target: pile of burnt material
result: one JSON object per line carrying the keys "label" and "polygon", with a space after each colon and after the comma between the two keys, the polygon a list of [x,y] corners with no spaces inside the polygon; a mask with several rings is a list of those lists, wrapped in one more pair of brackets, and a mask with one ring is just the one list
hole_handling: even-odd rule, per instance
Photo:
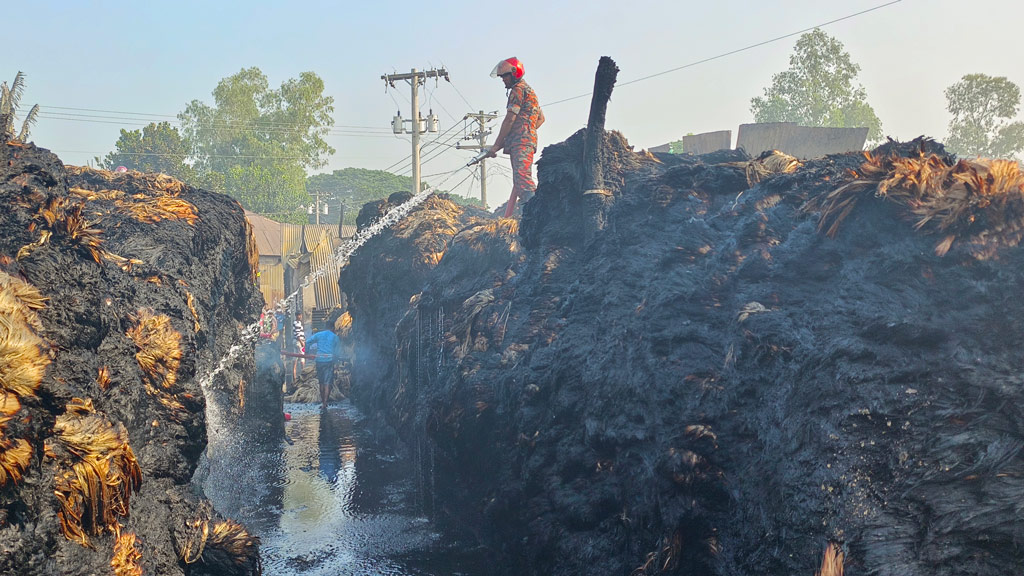
{"label": "pile of burnt material", "polygon": [[162,174],[118,173],[63,166],[55,155],[32,145],[0,144],[0,151],[0,279],[0,574],[258,574],[258,541],[236,523],[218,516],[189,486],[206,441],[208,393],[213,389],[226,398],[222,411],[226,418],[244,397],[244,383],[253,373],[253,353],[242,354],[204,388],[202,384],[260,309],[254,244],[240,205],[226,197],[197,190]]}
{"label": "pile of burnt material", "polygon": [[[449,248],[453,238],[468,226],[493,221],[489,214],[476,208],[458,205],[445,195],[432,195],[401,221],[368,241],[364,248],[355,252],[342,272],[339,282],[349,304],[343,321],[352,325],[344,331],[345,342],[352,345],[351,394],[366,406],[373,405],[384,408],[392,405],[393,386],[357,386],[358,382],[371,383],[397,383],[399,366],[396,362],[395,351],[398,345],[394,328],[409,310],[411,297],[420,292]],[[387,199],[363,205],[357,219],[358,227],[364,228],[413,196],[407,193],[394,193]],[[439,337],[442,331],[439,318],[424,320],[419,329]]]}
{"label": "pile of burnt material", "polygon": [[[429,464],[424,486],[433,490],[431,511],[469,525],[514,574],[811,574],[815,573],[945,575],[1013,573],[1024,561],[1019,495],[1024,494],[1024,339],[1022,286],[1024,282],[1024,179],[1016,162],[960,162],[928,139],[801,163],[777,153],[753,159],[734,153],[718,157],[656,156],[633,151],[619,134],[606,133],[601,154],[604,189],[584,195],[582,132],[542,153],[537,194],[525,207],[519,231],[511,220],[469,223],[446,239],[444,249],[416,244],[422,231],[404,222],[366,245],[341,283],[353,302],[355,339],[375,354],[355,357],[357,374],[368,357],[380,379],[353,379],[353,392],[375,400]],[[435,202],[429,219],[454,220],[455,209]]]}

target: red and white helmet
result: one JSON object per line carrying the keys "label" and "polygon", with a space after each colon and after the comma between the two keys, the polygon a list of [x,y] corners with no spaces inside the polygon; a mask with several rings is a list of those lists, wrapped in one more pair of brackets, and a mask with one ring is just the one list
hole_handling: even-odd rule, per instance
{"label": "red and white helmet", "polygon": [[516,56],[500,61],[494,68],[489,75],[493,78],[497,78],[505,74],[512,74],[515,79],[521,79],[525,72],[523,64]]}

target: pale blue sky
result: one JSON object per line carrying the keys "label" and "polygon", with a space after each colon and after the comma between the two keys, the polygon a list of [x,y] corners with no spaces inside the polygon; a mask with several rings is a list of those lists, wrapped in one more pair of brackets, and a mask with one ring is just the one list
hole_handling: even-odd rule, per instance
{"label": "pale blue sky", "polygon": [[[55,150],[67,164],[82,164],[111,150],[121,127],[130,128],[179,113],[192,98],[210,102],[215,83],[245,67],[259,66],[274,86],[311,69],[325,80],[327,93],[334,97],[337,126],[370,126],[384,137],[338,129],[328,140],[338,150],[324,171],[348,167],[385,168],[410,155],[410,143],[386,132],[399,105],[408,118],[408,85],[386,94],[380,74],[446,66],[454,85],[429,83],[421,97],[424,115],[432,105],[445,131],[467,111],[501,109],[506,91],[487,74],[498,60],[515,54],[526,64],[527,79],[538,93],[548,121],[540,133],[541,146],[561,141],[585,124],[589,97],[545,107],[555,101],[589,92],[599,56],[612,56],[620,67],[620,84],[884,4],[887,0],[721,0],[714,2],[594,1],[447,2],[137,2],[121,1],[66,2],[22,0],[5,8],[4,55],[0,60],[0,79],[10,81],[19,69],[28,74],[24,102],[49,108],[32,132],[36,144]],[[841,41],[862,70],[859,78],[888,135],[906,140],[924,133],[942,140],[949,120],[942,91],[968,72],[1005,76],[1024,88],[1024,58],[1020,49],[1024,4],[1019,0],[906,0],[823,29]],[[614,90],[606,127],[621,130],[637,149],[662,144],[689,132],[731,129],[751,120],[749,103],[788,62],[796,37]],[[52,107],[81,108],[143,113],[136,124],[113,118],[58,120],[56,113],[105,115]],[[465,163],[472,153],[448,149],[423,167],[424,175],[451,170]],[[511,187],[504,170],[492,170],[488,194],[491,205],[502,202]],[[470,179],[458,191],[476,194]]]}

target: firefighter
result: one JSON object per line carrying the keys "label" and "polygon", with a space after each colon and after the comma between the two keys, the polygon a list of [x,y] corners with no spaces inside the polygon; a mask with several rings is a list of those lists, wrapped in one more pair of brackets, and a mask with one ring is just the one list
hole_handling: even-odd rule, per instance
{"label": "firefighter", "polygon": [[523,80],[524,66],[518,58],[512,57],[499,62],[491,72],[491,77],[500,77],[508,91],[507,112],[495,141],[484,157],[493,158],[504,148],[505,153],[510,155],[513,174],[513,187],[504,215],[507,219],[512,216],[517,199],[525,203],[533,196],[536,186],[532,174],[533,159],[537,148],[537,129],[544,123],[545,118],[534,90]]}

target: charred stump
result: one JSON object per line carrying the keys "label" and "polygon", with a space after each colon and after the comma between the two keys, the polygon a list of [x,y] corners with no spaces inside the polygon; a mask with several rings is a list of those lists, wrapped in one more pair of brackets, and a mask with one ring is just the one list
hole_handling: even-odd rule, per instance
{"label": "charred stump", "polygon": [[606,212],[613,200],[612,194],[605,186],[602,164],[602,150],[604,143],[604,129],[607,107],[617,76],[619,69],[610,57],[605,56],[600,59],[595,78],[595,82],[585,138],[582,168],[582,193],[585,198],[584,202],[588,216],[586,235],[588,239],[596,232],[604,229]]}

